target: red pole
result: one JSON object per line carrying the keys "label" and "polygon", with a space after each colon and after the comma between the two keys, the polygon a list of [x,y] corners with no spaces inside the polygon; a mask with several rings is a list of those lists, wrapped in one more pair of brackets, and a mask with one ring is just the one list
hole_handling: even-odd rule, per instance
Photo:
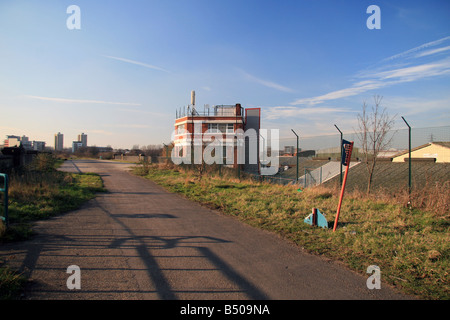
{"label": "red pole", "polygon": [[339,202],[337,212],[333,229],[333,233],[336,230],[338,222],[341,206],[345,189],[346,182],[348,174],[351,156],[353,145],[353,141],[346,145],[348,145],[346,152],[346,156],[345,161],[346,168],[342,185]]}
{"label": "red pole", "polygon": [[337,212],[333,229],[334,232],[336,230],[339,217],[342,201],[344,193],[347,178],[349,166],[349,164],[346,168],[343,180],[343,183],[340,195],[340,197]]}

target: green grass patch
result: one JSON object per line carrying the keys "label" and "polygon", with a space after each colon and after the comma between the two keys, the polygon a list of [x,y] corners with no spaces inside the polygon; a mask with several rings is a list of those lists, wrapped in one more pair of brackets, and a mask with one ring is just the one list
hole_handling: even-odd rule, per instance
{"label": "green grass patch", "polygon": [[[169,191],[179,193],[190,199],[233,216],[251,225],[275,232],[292,241],[312,253],[320,254],[343,262],[356,271],[366,276],[367,266],[378,265],[381,269],[383,281],[399,288],[405,292],[427,299],[450,299],[449,282],[450,258],[449,215],[418,209],[409,210],[406,205],[395,199],[374,195],[368,196],[358,192],[347,193],[344,198],[337,231],[332,230],[339,198],[339,190],[321,187],[308,188],[299,193],[295,186],[284,186],[210,174],[206,177],[195,170],[185,168],[150,165],[143,170],[139,168],[134,172],[154,181]],[[310,226],[302,221],[315,207],[326,215],[330,228],[324,229]]]}
{"label": "green grass patch", "polygon": [[[10,235],[17,235],[17,229],[25,230],[24,226],[30,222],[35,220],[44,219],[75,209],[88,200],[93,198],[96,193],[104,190],[102,180],[98,175],[86,173],[78,174],[55,171],[37,171],[25,172],[20,174],[12,175],[10,180],[9,201],[9,215],[10,227],[1,239],[12,240]],[[23,239],[23,235],[30,233],[24,231],[20,239]]]}

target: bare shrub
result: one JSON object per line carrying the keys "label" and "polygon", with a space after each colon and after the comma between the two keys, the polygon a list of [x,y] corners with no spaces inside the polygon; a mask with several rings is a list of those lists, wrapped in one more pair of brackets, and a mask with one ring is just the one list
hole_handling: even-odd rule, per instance
{"label": "bare shrub", "polygon": [[413,207],[423,209],[432,213],[437,217],[446,218],[450,218],[450,181],[447,181],[443,183],[431,183],[427,182],[421,189],[415,189],[411,194],[411,204]]}
{"label": "bare shrub", "polygon": [[381,109],[381,103],[382,97],[375,95],[374,100],[375,106],[372,107],[372,111],[369,115],[367,112],[367,104],[364,102],[362,110],[362,114],[358,114],[358,126],[359,126],[357,134],[361,144],[365,163],[368,171],[367,193],[370,193],[373,180],[373,176],[377,161],[380,151],[385,150],[393,138],[388,136],[388,134],[391,130],[394,124],[394,117],[390,117],[385,108]]}

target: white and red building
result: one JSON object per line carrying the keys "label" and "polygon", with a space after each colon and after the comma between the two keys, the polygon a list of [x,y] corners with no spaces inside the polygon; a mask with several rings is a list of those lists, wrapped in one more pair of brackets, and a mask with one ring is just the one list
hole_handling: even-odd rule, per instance
{"label": "white and red building", "polygon": [[[175,128],[173,139],[174,147],[172,154],[172,161],[175,158],[183,159],[189,163],[194,163],[211,162],[211,155],[215,163],[219,163],[235,167],[239,165],[243,165],[249,169],[258,170],[259,166],[259,140],[260,118],[260,108],[251,108],[245,110],[240,104],[230,105],[216,105],[210,108],[206,106],[201,113],[195,107],[195,100],[193,92],[191,104],[185,108],[176,111]],[[254,152],[255,158],[254,164],[249,162],[251,152]],[[240,149],[239,146],[246,147]],[[219,150],[219,154],[215,153]],[[253,168],[249,167],[253,164]]]}

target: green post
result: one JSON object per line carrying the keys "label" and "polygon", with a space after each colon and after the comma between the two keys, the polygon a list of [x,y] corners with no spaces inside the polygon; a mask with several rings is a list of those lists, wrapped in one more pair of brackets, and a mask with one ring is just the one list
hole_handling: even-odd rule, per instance
{"label": "green post", "polygon": [[409,194],[411,194],[411,128],[410,126],[404,118],[402,115],[403,122],[404,121],[408,127],[409,135],[409,169]]}

